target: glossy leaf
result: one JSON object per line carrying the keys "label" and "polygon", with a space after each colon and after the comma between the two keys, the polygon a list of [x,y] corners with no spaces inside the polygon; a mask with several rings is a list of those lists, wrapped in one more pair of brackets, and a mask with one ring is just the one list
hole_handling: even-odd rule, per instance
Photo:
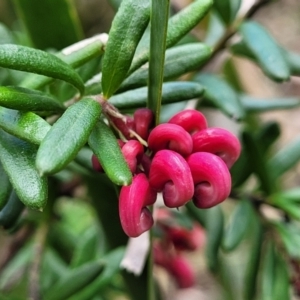
{"label": "glossy leaf", "polygon": [[101,107],[98,102],[90,98],[85,98],[69,107],[65,112],[51,128],[41,143],[41,144],[37,153],[36,162],[37,169],[39,170],[40,174],[52,174],[61,170],[74,159],[76,155],[86,142],[101,113]]}
{"label": "glossy leaf", "polygon": [[44,93],[20,87],[0,86],[0,105],[7,108],[20,110],[23,111],[62,111],[66,108],[58,101],[50,96]]}
{"label": "glossy leaf", "polygon": [[132,175],[126,162],[123,156],[115,136],[112,131],[103,121],[99,121],[94,128],[88,140],[89,145],[99,160],[105,172],[109,178],[112,182],[118,185],[129,185],[132,180]]}
{"label": "glossy leaf", "polygon": [[240,120],[245,117],[245,113],[243,107],[240,102],[238,96],[229,84],[220,78],[214,75],[210,74],[199,74],[194,77],[193,80],[202,84],[205,88],[204,97],[206,99],[212,103],[224,113],[230,117],[236,120]]}
{"label": "glossy leaf", "polygon": [[31,112],[21,112],[16,110],[8,109],[0,106],[0,128],[13,135],[23,140],[39,145],[42,141],[51,127],[51,125],[38,115]]}
{"label": "glossy leaf", "polygon": [[[166,104],[170,103],[179,102],[196,98],[199,98],[203,94],[204,90],[202,86],[198,83],[194,82],[189,82],[180,81],[176,82],[172,82],[164,83],[162,87],[162,104]],[[134,108],[145,107],[147,102],[148,88],[146,87],[142,87],[112,96],[109,101],[115,106],[120,109],[127,108]]]}
{"label": "glossy leaf", "polygon": [[104,96],[108,98],[117,90],[122,82],[126,77],[132,61],[134,53],[139,41],[141,38],[149,21],[150,13],[150,0],[144,0],[137,1],[133,0],[123,0],[114,19],[109,33],[109,37],[103,59],[102,70],[102,87]]}
{"label": "glossy leaf", "polygon": [[[199,43],[189,43],[168,49],[165,54],[164,75],[164,80],[169,80],[174,79],[184,74],[192,71],[197,69],[210,57],[211,53],[211,48],[205,44]],[[119,90],[120,91],[126,90],[143,86],[146,86],[148,82],[148,66],[139,69],[131,75],[124,81]]]}
{"label": "glossy leaf", "polygon": [[224,22],[229,25],[235,18],[238,11],[241,5],[241,0],[215,0],[214,2],[214,6],[216,10]]}
{"label": "glossy leaf", "polygon": [[4,207],[7,202],[11,192],[12,188],[8,177],[2,166],[1,161],[0,164],[0,210]]}
{"label": "glossy leaf", "polygon": [[[168,24],[168,28],[166,44],[166,48],[169,48],[174,45],[200,22],[204,17],[212,5],[213,4],[212,0],[198,0],[195,1],[170,18]],[[144,38],[143,46],[134,58],[132,64],[130,68],[129,73],[130,74],[136,70],[149,60],[149,43],[147,43],[147,39],[150,40],[150,34]]]}
{"label": "glossy leaf", "polygon": [[248,199],[242,199],[238,204],[233,212],[230,217],[229,223],[226,228],[224,232],[223,238],[222,247],[225,251],[233,251],[240,243],[243,239],[250,225],[251,221],[252,211],[253,209]]}
{"label": "glossy leaf", "polygon": [[47,181],[45,177],[40,177],[35,165],[35,159],[37,150],[36,146],[21,140],[10,135],[2,130],[0,130],[0,159],[4,168],[17,195],[24,204],[30,208],[37,209],[43,209],[46,205],[48,194]]}
{"label": "glossy leaf", "polygon": [[8,44],[0,45],[0,66],[5,68],[39,74],[51,77],[56,79],[60,79],[69,83],[76,87],[82,94],[84,90],[84,85],[81,79],[77,73],[67,64],[60,59],[53,55],[49,53],[39,50],[28,47],[18,45]]}
{"label": "glossy leaf", "polygon": [[290,75],[289,67],[281,51],[280,46],[277,45],[277,43],[264,27],[253,21],[248,21],[241,24],[239,31],[243,38],[244,43],[256,59],[258,63],[267,76],[271,78],[276,81],[285,81],[289,79]]}

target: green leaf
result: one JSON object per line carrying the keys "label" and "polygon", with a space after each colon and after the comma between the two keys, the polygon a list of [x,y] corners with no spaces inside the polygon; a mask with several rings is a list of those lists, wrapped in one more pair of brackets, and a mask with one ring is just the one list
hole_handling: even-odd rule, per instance
{"label": "green leaf", "polygon": [[260,98],[253,97],[249,95],[241,95],[240,97],[242,105],[247,112],[252,113],[256,113],[265,112],[273,110],[277,110],[290,109],[300,106],[300,98],[293,97],[285,98],[274,98],[270,99]]}
{"label": "green leaf", "polygon": [[[162,87],[162,104],[166,104],[178,102],[198,98],[203,94],[204,90],[201,84],[194,82],[190,82],[178,81],[176,82],[172,82],[164,83]],[[145,107],[147,102],[148,94],[148,87],[142,87],[112,96],[109,101],[113,105],[120,109],[129,108],[134,108]]]}
{"label": "green leaf", "polygon": [[15,110],[8,109],[0,106],[0,128],[13,135],[19,138],[32,143],[39,145],[42,141],[51,127],[44,119],[37,115],[31,112],[22,112]]}
{"label": "green leaf", "polygon": [[223,112],[231,118],[235,120],[240,120],[245,117],[245,113],[242,105],[241,104],[238,96],[231,86],[225,81],[215,75],[206,73],[207,74],[201,74],[194,76],[193,80],[200,83],[204,86],[205,90],[204,94],[204,98],[212,103]]}
{"label": "green leaf", "polygon": [[300,74],[300,54],[288,50],[284,48],[282,48],[282,52],[285,59],[288,64],[290,69],[291,75],[299,76]]}
{"label": "green leaf", "polygon": [[4,24],[0,23],[0,44],[14,43],[14,39],[12,33],[10,31]]}
{"label": "green leaf", "polygon": [[[214,2],[211,0],[198,0],[193,2],[176,14],[169,19],[168,26],[167,38],[166,43],[166,48],[169,48],[174,45],[200,22],[204,17]],[[136,70],[149,60],[149,43],[147,43],[147,39],[150,40],[150,34],[143,39],[144,46],[135,56],[133,60],[130,68],[129,73],[130,74]]]}
{"label": "green leaf", "polygon": [[18,196],[23,203],[30,208],[42,210],[46,205],[48,193],[47,180],[43,177],[41,178],[35,166],[35,162],[37,147],[31,144],[14,137],[2,130],[0,130],[0,160],[2,163],[3,167],[6,172],[15,191]]}
{"label": "green leaf", "polygon": [[109,179],[114,183],[118,185],[129,185],[132,180],[132,175],[121,151],[115,136],[112,131],[103,121],[99,121],[94,128],[88,140],[89,145],[97,157]]}
{"label": "green leaf", "polygon": [[[168,49],[165,54],[164,75],[164,80],[169,80],[177,78],[182,75],[189,72],[196,70],[210,57],[211,53],[211,48],[205,44],[199,43],[189,43]],[[132,74],[124,81],[119,90],[122,91],[147,85],[148,81],[148,66],[139,69]]]}
{"label": "green leaf", "polygon": [[229,25],[234,20],[239,9],[241,5],[241,0],[215,0],[214,3],[214,7],[224,22],[224,23]]}
{"label": "green leaf", "polygon": [[2,226],[6,229],[9,229],[15,225],[24,208],[24,205],[19,199],[15,192],[15,191],[12,190],[11,192],[8,200],[4,207],[0,210],[0,226]]}
{"label": "green leaf", "polygon": [[83,99],[69,107],[65,112],[51,128],[41,143],[41,144],[37,153],[36,162],[37,169],[39,170],[40,174],[52,174],[61,170],[74,159],[76,155],[86,142],[101,113],[101,106],[94,99],[88,98],[83,98]]}
{"label": "green leaf", "polygon": [[59,281],[53,286],[50,287],[45,293],[43,299],[48,300],[64,300],[72,296],[77,293],[88,285],[96,279],[103,270],[103,261],[97,260],[95,261],[89,262],[75,269],[74,268],[72,272],[68,272],[65,276],[61,277]]}
{"label": "green leaf", "polygon": [[28,72],[39,74],[62,80],[67,82],[75,86],[82,94],[84,91],[84,85],[81,79],[77,73],[67,64],[60,59],[53,55],[49,53],[39,50],[28,47],[18,45],[8,44],[0,45],[0,66],[5,68]]}
{"label": "green leaf", "polygon": [[153,111],[157,125],[159,122],[161,105],[162,95],[162,86],[164,74],[164,67],[167,33],[169,13],[169,0],[152,0],[152,5],[150,19],[150,42],[149,65],[149,75],[148,96],[147,107]]}
{"label": "green leaf", "polygon": [[[105,35],[99,35],[92,38],[86,39],[72,45],[55,54],[57,57],[69,65],[73,68],[78,68],[85,64],[94,58],[99,56],[103,54],[104,50],[105,42]],[[39,89],[52,82],[55,79],[46,76],[34,74],[28,74],[20,84],[22,87],[34,89]],[[99,82],[100,85],[100,79]]]}
{"label": "green leaf", "polygon": [[62,111],[66,108],[58,101],[50,96],[44,93],[33,90],[28,89],[21,87],[0,86],[0,105],[7,108],[20,110],[27,111]]}
{"label": "green leaf", "polygon": [[240,201],[232,214],[231,213],[229,224],[227,225],[223,236],[222,247],[225,251],[232,251],[238,246],[245,236],[249,228],[251,222],[251,218],[253,213],[253,209],[248,199],[244,199]]}
{"label": "green leaf", "polygon": [[4,207],[7,202],[11,192],[12,188],[10,182],[6,173],[4,170],[2,165],[0,161],[0,210]]}
{"label": "green leaf", "polygon": [[78,41],[83,37],[83,33],[78,15],[73,3],[67,0],[46,0],[42,1],[36,0],[14,0],[15,7],[19,17],[25,25],[26,30],[29,35],[31,40],[36,48],[44,49],[51,48],[60,49],[73,43]]}
{"label": "green leaf", "polygon": [[137,46],[148,24],[150,15],[150,0],[144,0],[136,1],[134,0],[123,0],[114,19],[109,33],[109,37],[103,59],[102,70],[102,86],[104,97],[109,98],[117,90],[122,82],[126,77]]}
{"label": "green leaf", "polygon": [[276,179],[295,166],[296,164],[300,159],[300,153],[299,149],[300,145],[300,138],[298,137],[291,142],[287,145],[279,150],[267,163],[268,167],[270,171],[270,174],[272,174],[272,179],[274,180]]}
{"label": "green leaf", "polygon": [[281,51],[280,47],[277,43],[264,27],[253,21],[249,21],[242,23],[239,30],[245,44],[252,54],[256,59],[258,63],[267,76],[274,80],[279,82],[288,80],[290,77],[290,72],[289,67]]}

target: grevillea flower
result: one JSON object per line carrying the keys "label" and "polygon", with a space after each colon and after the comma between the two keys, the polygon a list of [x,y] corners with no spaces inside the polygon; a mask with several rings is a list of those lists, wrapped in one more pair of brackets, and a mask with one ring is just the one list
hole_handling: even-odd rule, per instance
{"label": "grevillea flower", "polygon": [[111,116],[109,117],[114,126],[121,132],[126,139],[131,139],[132,137],[130,130],[134,130],[134,125],[135,127],[134,120],[131,116],[123,116],[123,118],[119,118],[114,116],[109,115]]}
{"label": "grevillea flower", "polygon": [[207,122],[205,116],[200,112],[196,110],[192,109],[186,109],[174,115],[168,122],[169,123],[175,124],[180,126],[184,128],[185,130],[191,134],[193,134],[203,129],[207,129]]}
{"label": "grevillea flower", "polygon": [[231,189],[231,177],[228,169],[226,165],[221,158],[213,154],[206,152],[198,152],[192,154],[187,158],[187,162],[190,168],[194,182],[195,186],[195,192],[193,198],[194,204],[199,208],[209,208],[214,206],[222,202],[229,196]]}
{"label": "grevillea flower", "polygon": [[147,140],[147,139],[149,135],[150,128],[152,128],[154,121],[154,116],[153,111],[147,108],[140,108],[135,111],[133,117],[135,125],[135,131],[142,139]]}
{"label": "grevillea flower", "polygon": [[164,123],[157,126],[151,131],[148,140],[148,144],[149,148],[155,152],[164,149],[168,149],[173,150],[179,153],[184,156],[186,156],[192,153],[193,143],[190,134],[186,131],[180,126],[175,124]]}
{"label": "grevillea flower", "polygon": [[241,146],[239,141],[237,137],[230,132],[224,129],[220,128],[215,128],[211,127],[200,131],[192,136],[193,144],[193,152],[209,152],[219,156],[226,164],[230,168],[235,162],[238,158],[240,154],[241,150]]}
{"label": "grevillea flower", "polygon": [[171,150],[160,150],[154,155],[152,162],[149,175],[149,180],[151,187],[155,189],[158,192],[162,192],[165,205],[171,208],[179,207],[185,204],[192,198],[194,191],[194,185],[193,180],[190,169],[187,163],[183,157],[177,153]]}
{"label": "grevillea flower", "polygon": [[136,140],[130,140],[124,144],[121,149],[121,150],[126,161],[132,173],[135,173],[138,162],[140,161],[144,152],[143,146]]}
{"label": "grevillea flower", "polygon": [[129,237],[136,237],[140,235],[151,228],[154,222],[151,213],[146,206],[149,203],[153,203],[156,198],[156,194],[150,187],[147,177],[142,173],[135,176],[134,177],[131,185],[122,187],[120,192],[119,201],[119,212],[121,224],[124,231]]}

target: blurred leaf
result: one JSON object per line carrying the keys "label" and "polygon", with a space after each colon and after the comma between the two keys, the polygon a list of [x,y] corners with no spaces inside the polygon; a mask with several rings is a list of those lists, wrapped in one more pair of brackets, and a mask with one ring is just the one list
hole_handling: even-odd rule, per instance
{"label": "blurred leaf", "polygon": [[76,155],[86,142],[101,113],[101,107],[98,102],[90,98],[85,98],[69,107],[61,117],[51,128],[42,142],[37,153],[36,161],[36,165],[41,175],[42,174],[52,174],[61,170],[70,162],[74,159]]}
{"label": "blurred leaf", "polygon": [[284,57],[288,64],[290,69],[291,75],[299,76],[300,74],[300,54],[295,52],[289,51],[286,49],[282,47],[282,50],[281,48]]}
{"label": "blurred leaf", "polygon": [[272,176],[272,179],[275,180],[276,179],[295,166],[300,159],[300,153],[299,149],[300,145],[300,138],[296,137],[293,141],[288,144],[280,149],[267,163],[269,169]]}
{"label": "blurred leaf", "polygon": [[208,27],[206,30],[206,34],[205,38],[203,42],[208,45],[212,47],[216,46],[216,45],[222,37],[224,34],[226,29],[223,23],[217,14],[213,11],[211,11],[208,17],[209,18],[208,23]]}
{"label": "blurred leaf", "polygon": [[0,45],[0,66],[5,68],[28,72],[39,74],[51,77],[56,79],[60,79],[65,81],[71,84],[75,87],[83,94],[84,89],[84,85],[81,79],[77,73],[67,64],[60,59],[53,55],[49,53],[39,50],[23,46],[10,44],[6,44],[4,45]]}
{"label": "blurred leaf", "polygon": [[202,84],[205,88],[204,97],[207,100],[211,102],[224,113],[235,120],[240,120],[244,118],[245,114],[244,110],[236,93],[233,89],[228,83],[214,75],[206,73],[207,74],[199,74],[194,77],[193,80]]}
{"label": "blurred leaf", "polygon": [[14,38],[12,34],[8,28],[2,23],[0,23],[0,44],[7,44],[14,43]]}
{"label": "blurred leaf", "polygon": [[11,191],[11,192],[8,200],[4,207],[0,210],[0,226],[3,226],[5,229],[9,229],[15,225],[24,208],[24,204],[20,201],[14,190]]}
{"label": "blurred leaf", "polygon": [[[195,98],[199,98],[203,94],[204,90],[202,86],[198,83],[194,82],[182,81],[175,82],[168,82],[163,84],[162,89],[162,103],[165,104],[183,101],[188,100]],[[146,87],[142,87],[112,96],[109,101],[113,105],[120,109],[145,107],[147,102],[148,88]]]}
{"label": "blurred leaf", "polygon": [[117,90],[122,82],[126,77],[137,46],[148,24],[150,15],[150,4],[149,0],[142,0],[138,1],[132,0],[123,0],[115,16],[109,33],[109,37],[103,59],[102,70],[102,86],[104,97],[109,98]]}
{"label": "blurred leaf", "polygon": [[47,179],[39,176],[37,169],[35,167],[35,160],[37,148],[36,146],[21,140],[10,135],[4,131],[0,129],[0,159],[5,170],[16,193],[22,202],[27,206],[34,209],[43,209],[46,205],[48,193]]}
{"label": "blurred leaf", "polygon": [[248,199],[242,199],[237,205],[230,217],[229,224],[226,226],[225,231],[223,236],[222,247],[225,251],[232,251],[238,246],[245,236],[249,228],[251,221],[252,212],[253,208]]}
{"label": "blurred leaf", "polygon": [[10,182],[6,173],[4,170],[2,165],[0,161],[0,210],[4,207],[8,200],[12,189]]}
{"label": "blurred leaf", "polygon": [[278,110],[289,109],[294,108],[300,106],[300,98],[293,97],[287,98],[275,98],[271,99],[259,98],[253,97],[249,95],[240,95],[241,102],[245,110],[250,113],[256,113],[269,111],[274,110]]}
{"label": "blurred leaf", "polygon": [[0,105],[7,108],[20,110],[27,111],[62,111],[65,109],[63,105],[51,96],[44,93],[29,89],[21,87],[9,87],[0,86]]}
{"label": "blurred leaf", "polygon": [[160,119],[160,123],[165,123],[169,121],[169,120],[172,116],[186,108],[187,104],[187,101],[182,101],[180,102],[168,104],[164,104],[161,109]]}
{"label": "blurred leaf", "polygon": [[[211,48],[201,43],[190,43],[168,49],[165,54],[164,75],[164,80],[174,79],[184,74],[192,71],[197,69],[210,57],[211,53]],[[119,90],[122,91],[147,85],[148,81],[148,66],[139,69],[132,74],[124,81]]]}
{"label": "blurred leaf", "polygon": [[151,12],[150,17],[150,42],[149,65],[149,73],[148,96],[147,107],[153,111],[156,124],[160,123],[159,122],[162,97],[162,86],[164,75],[164,71],[165,55],[167,34],[169,13],[169,6],[170,0],[152,0]]}
{"label": "blurred leaf", "polygon": [[122,153],[118,144],[117,140],[112,131],[103,121],[99,121],[94,128],[88,140],[89,145],[98,159],[106,174],[112,182],[118,185],[129,185],[132,180],[132,175]]}
{"label": "blurred leaf", "polygon": [[238,68],[233,57],[228,58],[226,61],[223,65],[223,67],[222,71],[224,75],[224,78],[237,92],[243,92],[244,89],[242,84],[241,79],[238,73]]}
{"label": "blurred leaf", "polygon": [[[167,38],[166,43],[166,48],[169,48],[174,45],[200,22],[204,17],[212,5],[212,0],[198,0],[193,2],[176,14],[169,19],[168,26]],[[142,39],[143,43],[143,47],[141,47],[136,55],[135,55],[130,68],[129,74],[131,74],[149,60],[149,43],[146,42],[150,40],[150,32]]]}
{"label": "blurred leaf", "polygon": [[14,2],[18,16],[24,24],[34,46],[41,49],[52,48],[60,49],[73,43],[78,41],[83,37],[83,33],[76,9],[73,2],[66,0],[46,0],[42,1],[36,0],[14,0]]}
{"label": "blurred leaf", "polygon": [[240,27],[239,31],[243,38],[245,44],[252,54],[256,59],[258,63],[267,76],[276,81],[285,81],[289,79],[290,73],[288,65],[281,51],[280,47],[275,40],[271,36],[264,27],[253,21],[248,21],[243,23]]}
{"label": "blurred leaf", "polygon": [[51,127],[44,119],[37,115],[31,112],[20,112],[16,110],[13,110],[2,107],[0,107],[0,128],[13,135],[28,142],[39,145],[44,138]]}
{"label": "blurred leaf", "polygon": [[108,0],[108,1],[112,7],[113,7],[115,11],[117,11],[122,1],[123,0]]}
{"label": "blurred leaf", "polygon": [[239,9],[241,5],[241,0],[215,0],[214,3],[214,7],[224,22],[224,23],[229,25],[234,20]]}

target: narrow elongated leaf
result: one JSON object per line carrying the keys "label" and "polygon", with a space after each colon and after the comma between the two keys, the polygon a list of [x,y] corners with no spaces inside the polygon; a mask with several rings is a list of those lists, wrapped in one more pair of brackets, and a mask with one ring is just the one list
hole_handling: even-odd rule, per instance
{"label": "narrow elongated leaf", "polygon": [[[185,82],[179,81],[177,82],[172,82],[164,83],[162,87],[162,104],[174,103],[201,97],[205,89],[199,83],[193,82]],[[110,103],[120,109],[127,108],[132,108],[145,107],[147,102],[148,88],[146,87],[142,87],[122,93],[115,95],[109,99]]]}
{"label": "narrow elongated leaf", "polygon": [[76,155],[86,142],[101,113],[101,106],[94,100],[90,98],[85,98],[69,107],[61,117],[51,128],[43,140],[37,153],[36,161],[36,165],[41,175],[42,174],[48,174],[55,173],[61,170],[70,162],[74,159]]}
{"label": "narrow elongated leaf", "polygon": [[248,199],[242,199],[235,209],[230,218],[229,224],[227,226],[224,233],[223,238],[222,246],[225,251],[231,251],[235,249],[240,243],[246,234],[247,231],[251,222],[252,211],[253,209]]}
{"label": "narrow elongated leaf", "polygon": [[12,136],[0,129],[0,160],[4,168],[16,193],[22,202],[27,206],[34,209],[41,209],[46,205],[48,193],[47,181],[45,177],[40,177],[36,168],[35,167],[35,160],[37,148],[33,145]]}
{"label": "narrow elongated leaf", "polygon": [[6,173],[4,170],[2,165],[0,161],[0,210],[2,209],[7,202],[12,189],[10,182]]}
{"label": "narrow elongated leaf", "polygon": [[16,110],[8,109],[0,106],[0,128],[13,135],[23,140],[39,145],[44,138],[51,127],[44,119],[37,115],[31,112],[21,112]]}
{"label": "narrow elongated leaf", "polygon": [[0,105],[7,108],[20,110],[27,111],[63,111],[65,108],[60,102],[44,93],[28,89],[21,87],[8,87],[0,86]]}
{"label": "narrow elongated leaf", "polygon": [[48,300],[64,300],[70,297],[91,283],[103,270],[103,262],[98,260],[96,261],[90,262],[83,265],[66,274],[65,276],[60,278],[60,280],[45,293],[43,299]]}
{"label": "narrow elongated leaf", "polygon": [[289,109],[294,108],[300,106],[300,98],[293,97],[287,98],[279,98],[267,99],[263,99],[252,97],[248,95],[241,95],[240,97],[242,105],[247,112],[254,113],[267,112],[265,111],[278,110]]}
{"label": "narrow elongated leaf", "polygon": [[300,153],[299,149],[300,145],[300,139],[299,137],[294,139],[291,143],[280,149],[267,163],[270,170],[270,174],[272,174],[272,178],[275,180],[276,179],[290,169],[295,166],[295,165],[300,159]]}
{"label": "narrow elongated leaf", "polygon": [[126,77],[136,48],[149,21],[150,13],[150,0],[144,0],[137,1],[133,0],[123,0],[114,19],[109,33],[109,37],[105,52],[103,59],[102,72],[102,87],[104,96],[108,98],[117,90],[122,82]]}
{"label": "narrow elongated leaf", "polygon": [[259,64],[266,75],[276,81],[284,81],[288,80],[290,76],[290,72],[289,67],[281,51],[280,46],[278,46],[276,42],[266,30],[266,29],[257,23],[253,21],[247,21],[241,25],[239,30],[247,47],[256,59]]}
{"label": "narrow elongated leaf", "polygon": [[[83,65],[92,59],[103,54],[107,38],[107,34],[101,34],[88,39],[83,40],[70,46],[54,55],[69,65],[73,68],[77,68]],[[23,87],[34,89],[38,89],[52,82],[55,79],[50,77],[34,74],[28,74],[20,84]],[[100,79],[99,82],[100,85]]]}
{"label": "narrow elongated leaf", "polygon": [[[211,54],[211,48],[205,44],[199,43],[190,43],[171,48],[167,50],[165,54],[164,75],[164,80],[174,79],[182,75],[191,71],[196,70],[209,58]],[[126,90],[143,86],[146,86],[148,82],[148,66],[139,69],[131,75],[124,81],[119,90],[120,91]]]}
{"label": "narrow elongated leaf", "polygon": [[[166,48],[169,48],[174,45],[191,30],[202,20],[214,2],[211,0],[198,0],[193,2],[182,10],[170,18],[168,24],[168,28],[166,44]],[[136,70],[149,60],[149,43],[147,43],[147,39],[150,40],[150,34],[146,37],[145,37],[143,42],[144,46],[134,58],[132,64],[130,68],[129,73],[130,74]]]}
{"label": "narrow elongated leaf", "polygon": [[237,13],[239,9],[241,4],[241,0],[215,0],[214,2],[214,6],[220,16],[225,23],[229,25],[235,18]]}
{"label": "narrow elongated leaf", "polygon": [[166,47],[167,30],[169,14],[169,0],[152,0],[152,4],[150,20],[151,29],[150,34],[150,43],[149,66],[149,81],[148,96],[147,107],[151,109],[154,113],[156,122],[157,125],[159,123],[159,119],[161,106],[162,94],[162,87],[164,72],[165,51]]}
{"label": "narrow elongated leaf", "polygon": [[214,75],[210,74],[199,74],[194,77],[193,80],[200,83],[205,87],[204,98],[211,102],[218,108],[227,115],[232,118],[236,120],[240,120],[244,118],[245,114],[244,110],[239,100],[238,96],[228,83]]}
{"label": "narrow elongated leaf", "polygon": [[9,196],[9,198],[6,204],[0,211],[0,226],[2,226],[6,229],[8,229],[15,225],[18,220],[18,219],[24,208],[24,204],[21,202],[15,192],[15,191],[12,190]]}
{"label": "narrow elongated leaf", "polygon": [[51,77],[56,79],[60,79],[69,83],[76,87],[82,94],[84,90],[84,85],[81,79],[77,73],[67,64],[60,59],[53,55],[49,53],[39,50],[28,47],[18,45],[8,44],[0,45],[0,66],[5,68],[39,74]]}
{"label": "narrow elongated leaf", "polygon": [[23,22],[34,46],[41,49],[53,48],[60,49],[73,43],[78,41],[83,37],[83,33],[77,13],[73,3],[66,0],[45,0],[42,2],[38,0],[14,0],[14,1],[19,17]]}
{"label": "narrow elongated leaf", "polygon": [[89,145],[99,160],[105,172],[111,181],[118,185],[129,185],[132,180],[132,175],[126,162],[123,156],[117,141],[112,131],[103,121],[99,121],[94,128],[88,140]]}
{"label": "narrow elongated leaf", "polygon": [[296,75],[296,76],[300,75],[300,54],[295,52],[290,51],[286,50],[288,49],[282,48],[282,52],[285,59],[288,64],[290,69],[291,75]]}

